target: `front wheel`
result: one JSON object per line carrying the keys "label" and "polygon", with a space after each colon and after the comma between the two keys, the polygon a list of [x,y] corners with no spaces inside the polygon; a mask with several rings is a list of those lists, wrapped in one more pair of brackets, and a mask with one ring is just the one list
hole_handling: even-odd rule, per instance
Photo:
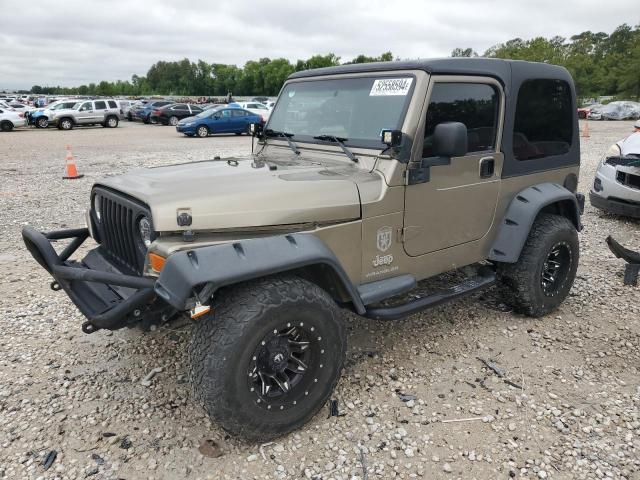
{"label": "front wheel", "polygon": [[227,431],[248,440],[261,441],[275,438],[301,427],[324,405],[335,387],[343,365],[346,348],[346,333],[339,309],[330,296],[317,285],[293,276],[265,278],[220,291],[210,314],[196,324],[189,347],[191,362],[191,378],[196,395],[201,400],[210,416]]}
{"label": "front wheel", "polygon": [[498,264],[498,278],[504,286],[505,302],[521,313],[534,317],[544,316],[557,308],[566,299],[575,279],[579,258],[579,242],[576,228],[566,217],[550,214],[541,214],[534,223],[519,258],[515,264]]}
{"label": "front wheel", "polygon": [[48,124],[48,119],[45,117],[39,117],[36,121],[36,127],[41,128],[47,128]]}
{"label": "front wheel", "polygon": [[72,130],[74,125],[72,120],[67,118],[60,120],[58,125],[60,130]]}
{"label": "front wheel", "polygon": [[201,138],[207,137],[209,134],[209,128],[203,125],[201,126],[199,126],[196,131],[197,136]]}
{"label": "front wheel", "polygon": [[171,116],[169,119],[169,125],[174,126],[174,127],[178,124],[179,120],[178,117],[174,116]]}

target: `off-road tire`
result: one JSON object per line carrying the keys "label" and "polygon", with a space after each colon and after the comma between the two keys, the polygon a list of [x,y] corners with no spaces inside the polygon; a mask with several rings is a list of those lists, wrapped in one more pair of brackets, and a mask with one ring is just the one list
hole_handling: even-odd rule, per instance
{"label": "off-road tire", "polygon": [[[260,279],[218,291],[210,313],[197,321],[188,349],[191,361],[190,375],[196,396],[204,406],[210,417],[229,433],[251,441],[263,441],[275,438],[301,427],[324,405],[334,389],[343,366],[346,348],[346,332],[339,307],[326,292],[314,284],[294,276],[279,276]],[[260,387],[254,388],[254,382],[261,380],[253,373],[264,350],[274,341],[282,338],[280,332],[293,327],[304,338],[309,338],[307,368],[295,384],[295,373],[291,374],[289,392],[271,390],[264,397]],[[274,352],[270,351],[267,358],[277,360]],[[297,342],[285,340],[290,345]],[[269,398],[268,394],[281,396]]]}
{"label": "off-road tire", "polygon": [[63,118],[58,121],[58,128],[61,130],[72,130],[74,126],[74,121],[69,118]]}
{"label": "off-road tire", "polygon": [[203,125],[200,125],[196,130],[196,135],[201,138],[206,138],[210,133],[210,132],[209,128]]}
{"label": "off-road tire", "polygon": [[14,127],[13,123],[7,120],[8,121],[4,121],[0,122],[0,131],[5,132],[10,132]]}
{"label": "off-road tire", "polygon": [[[574,282],[579,259],[579,245],[577,232],[575,227],[567,217],[543,213],[536,218],[520,256],[517,262],[512,264],[500,263],[497,270],[498,279],[502,285],[503,301],[518,312],[534,317],[541,317],[555,310],[566,298]],[[557,279],[557,285],[553,285],[546,292],[543,283],[543,273],[554,249],[560,249],[566,253],[567,262],[563,262],[564,268],[560,268]]]}

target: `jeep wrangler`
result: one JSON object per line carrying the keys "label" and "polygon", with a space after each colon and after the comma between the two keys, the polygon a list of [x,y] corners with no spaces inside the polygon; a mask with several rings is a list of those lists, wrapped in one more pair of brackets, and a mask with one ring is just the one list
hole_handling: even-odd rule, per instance
{"label": "jeep wrangler", "polygon": [[[293,73],[285,82],[267,125],[253,124],[252,153],[245,157],[193,162],[143,169],[97,181],[92,190],[85,228],[42,233],[26,226],[22,234],[29,252],[53,276],[52,290],[64,290],[88,320],[81,327],[85,333],[161,323],[188,312],[195,323],[189,347],[193,388],[211,417],[230,433],[252,440],[267,440],[291,431],[306,423],[329,398],[342,370],[346,348],[343,308],[378,321],[397,319],[496,284],[509,304],[526,315],[540,317],[554,310],[566,298],[576,274],[584,197],[576,193],[580,160],[576,101],[573,80],[564,68],[547,64],[487,59],[441,59],[348,65]],[[421,296],[409,295],[419,281],[458,269],[468,272],[464,280]],[[90,237],[98,244],[81,259],[72,260],[71,255]],[[67,246],[55,250],[51,242],[67,239]]]}

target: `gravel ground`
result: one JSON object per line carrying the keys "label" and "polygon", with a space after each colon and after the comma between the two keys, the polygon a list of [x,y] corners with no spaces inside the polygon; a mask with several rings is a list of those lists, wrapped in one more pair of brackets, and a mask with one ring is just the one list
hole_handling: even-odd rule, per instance
{"label": "gravel ground", "polygon": [[[560,311],[538,321],[506,311],[491,291],[394,322],[375,322],[347,314],[350,346],[347,365],[335,394],[341,416],[328,418],[326,407],[302,430],[266,445],[247,444],[226,436],[195,403],[186,382],[186,344],[191,330],[188,321],[146,334],[134,329],[85,335],[79,330],[82,318],[65,295],[48,289],[50,279],[24,250],[19,229],[28,223],[44,230],[81,225],[91,184],[101,176],[121,173],[134,167],[187,161],[249,152],[250,138],[230,136],[195,139],[178,136],[172,128],[124,123],[118,129],[86,128],[69,132],[29,130],[0,135],[1,206],[0,264],[5,272],[0,280],[0,478],[190,479],[309,478],[321,479],[428,478],[617,478],[640,479],[640,288],[622,285],[623,263],[609,252],[603,240],[610,233],[629,248],[640,249],[639,222],[600,213],[587,204],[581,241],[581,261],[575,286]],[[583,162],[580,191],[587,194],[599,158],[613,142],[631,132],[631,122],[591,122],[591,138],[582,138]],[[65,144],[70,144],[84,179],[63,182]],[[197,450],[204,438],[217,442],[223,454],[217,458],[206,457]],[[477,359],[493,359],[506,372],[503,380]],[[147,387],[140,382],[153,368],[161,368]],[[47,471],[42,464],[52,449],[58,454]]]}

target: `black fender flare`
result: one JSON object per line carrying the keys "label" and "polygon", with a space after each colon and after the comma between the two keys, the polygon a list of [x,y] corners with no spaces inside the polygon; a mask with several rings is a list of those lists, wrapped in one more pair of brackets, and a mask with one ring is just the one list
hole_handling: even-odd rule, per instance
{"label": "black fender flare", "polygon": [[157,295],[175,308],[182,311],[192,308],[194,298],[204,303],[221,287],[238,283],[265,276],[317,266],[329,270],[340,283],[352,303],[355,311],[362,314],[366,311],[360,295],[333,253],[318,237],[310,234],[289,234],[259,238],[255,238],[179,251],[170,255],[167,259],[154,288]]}
{"label": "black fender flare", "polygon": [[489,260],[506,263],[516,263],[519,258],[532,226],[537,216],[543,209],[557,207],[559,213],[567,217],[574,225],[579,232],[583,227],[580,221],[581,209],[576,194],[556,183],[546,182],[529,187],[518,193],[511,202],[506,212],[490,250],[488,257]]}

